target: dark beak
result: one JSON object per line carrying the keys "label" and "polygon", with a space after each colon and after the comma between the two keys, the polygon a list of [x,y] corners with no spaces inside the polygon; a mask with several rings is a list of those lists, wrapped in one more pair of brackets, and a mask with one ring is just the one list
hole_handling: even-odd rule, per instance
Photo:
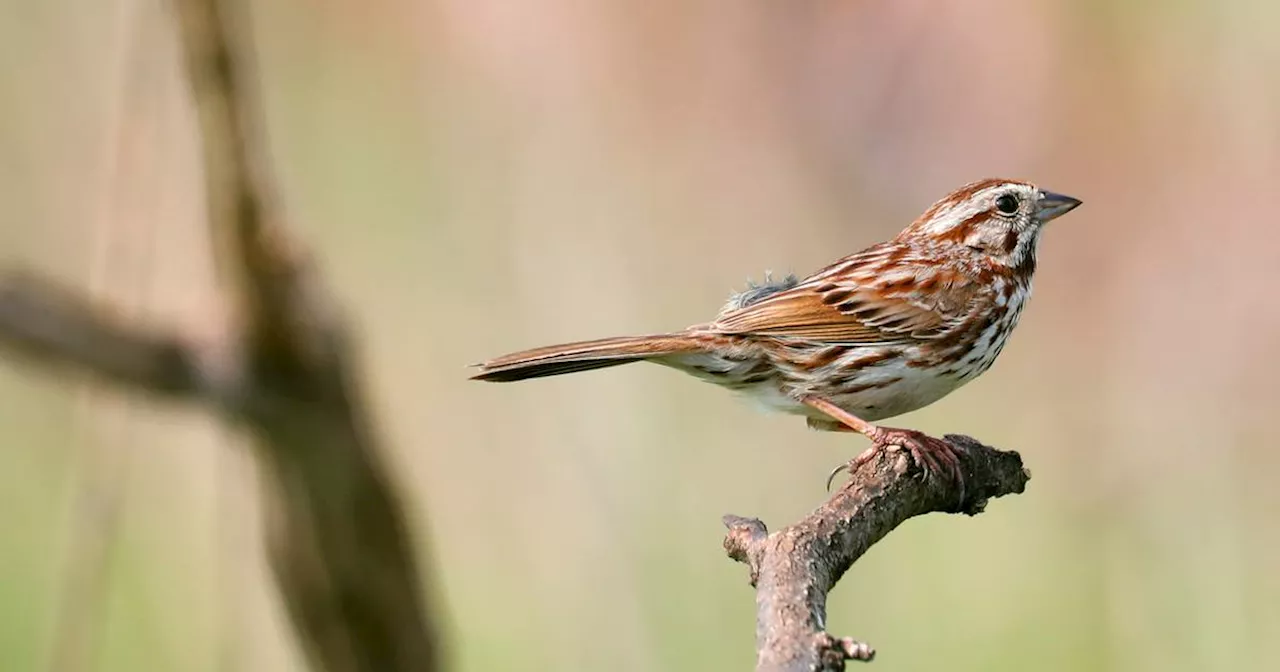
{"label": "dark beak", "polygon": [[1080,205],[1081,201],[1072,197],[1043,190],[1040,192],[1039,207],[1037,217],[1042,224],[1063,215]]}

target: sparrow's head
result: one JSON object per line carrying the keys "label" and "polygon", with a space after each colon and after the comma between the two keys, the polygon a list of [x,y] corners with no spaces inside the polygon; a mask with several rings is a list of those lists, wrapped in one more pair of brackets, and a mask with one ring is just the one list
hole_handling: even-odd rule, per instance
{"label": "sparrow's head", "polygon": [[1069,212],[1082,203],[1078,199],[1040,189],[1027,182],[1005,179],[986,179],[962,187],[936,203],[900,234],[899,238],[924,239],[960,245],[981,253],[994,263],[1014,268],[1033,267],[1040,231],[1047,222]]}

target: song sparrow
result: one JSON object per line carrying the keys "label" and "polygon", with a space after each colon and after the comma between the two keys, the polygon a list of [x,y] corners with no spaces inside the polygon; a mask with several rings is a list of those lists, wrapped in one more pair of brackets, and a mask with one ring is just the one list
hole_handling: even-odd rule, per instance
{"label": "song sparrow", "polygon": [[842,259],[803,280],[789,279],[753,287],[731,298],[715,320],[674,333],[611,338],[550,346],[513,353],[484,362],[473,379],[505,382],[608,367],[641,360],[663,364],[756,399],[772,409],[805,416],[810,427],[821,430],[859,432],[874,444],[850,464],[850,469],[873,456],[875,450],[894,444],[908,448],[927,474],[944,463],[963,485],[954,446],[918,431],[877,425],[872,422],[928,406],[987,370],[1003,348],[1030,294],[1038,241],[1044,224],[1078,206],[1080,201],[1017,180],[989,179],[966,185],[936,203],[895,238]]}

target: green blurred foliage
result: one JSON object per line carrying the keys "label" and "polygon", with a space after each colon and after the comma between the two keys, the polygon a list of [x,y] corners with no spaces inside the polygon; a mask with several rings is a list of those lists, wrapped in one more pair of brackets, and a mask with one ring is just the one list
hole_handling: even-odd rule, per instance
{"label": "green blurred foliage", "polygon": [[[766,270],[802,272],[890,235],[952,187],[988,175],[1025,176],[1086,201],[1046,234],[1034,300],[999,364],[978,382],[899,422],[936,433],[961,431],[1022,452],[1035,474],[1029,490],[970,520],[938,515],[911,521],[872,550],[830,597],[830,629],[874,642],[880,670],[1200,670],[1280,668],[1280,536],[1276,438],[1280,257],[1273,199],[1280,175],[1280,6],[1262,1],[745,3],[722,0],[633,3],[273,0],[252,10],[273,156],[289,211],[360,324],[370,389],[445,595],[459,669],[745,670],[752,662],[753,602],[743,570],[722,557],[719,515],[732,511],[782,526],[818,503],[826,470],[864,447],[857,438],[809,433],[798,419],[763,415],[720,391],[656,368],[636,367],[513,386],[467,384],[464,365],[500,352],[554,341],[679,327],[708,318],[731,289]],[[8,361],[0,376],[0,668],[131,670],[300,669],[261,551],[257,478],[236,437],[193,410],[154,404]],[[163,3],[0,0],[0,263],[40,268],[87,288],[138,319],[198,329],[219,318],[201,208],[192,117]]]}

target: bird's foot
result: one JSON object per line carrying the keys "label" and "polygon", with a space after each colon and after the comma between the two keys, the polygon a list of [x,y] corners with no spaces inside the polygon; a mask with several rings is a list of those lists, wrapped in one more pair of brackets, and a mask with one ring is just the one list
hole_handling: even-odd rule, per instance
{"label": "bird's foot", "polygon": [[876,426],[867,436],[873,441],[873,445],[849,462],[836,468],[829,476],[827,482],[828,491],[833,478],[842,471],[852,473],[875,457],[878,452],[886,450],[891,446],[898,446],[908,450],[927,478],[931,478],[935,473],[945,470],[956,481],[960,491],[960,501],[964,501],[965,481],[959,458],[960,448],[945,440],[933,437],[920,431],[908,429]]}

